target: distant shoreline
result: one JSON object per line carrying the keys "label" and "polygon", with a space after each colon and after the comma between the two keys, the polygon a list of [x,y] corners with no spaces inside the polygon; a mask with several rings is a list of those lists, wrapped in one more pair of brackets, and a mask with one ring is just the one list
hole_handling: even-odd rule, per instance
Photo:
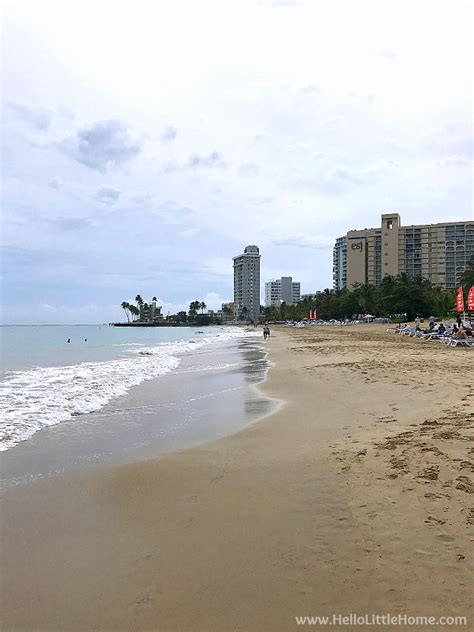
{"label": "distant shoreline", "polygon": [[185,327],[196,326],[200,327],[219,326],[229,326],[233,324],[227,323],[219,325],[212,323],[172,323],[167,322],[163,323],[146,323],[135,322],[131,323],[108,323],[109,326],[118,327]]}

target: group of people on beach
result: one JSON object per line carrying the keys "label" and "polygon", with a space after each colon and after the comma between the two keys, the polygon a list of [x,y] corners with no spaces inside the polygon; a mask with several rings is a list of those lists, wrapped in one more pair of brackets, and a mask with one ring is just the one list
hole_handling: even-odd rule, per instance
{"label": "group of people on beach", "polygon": [[267,339],[267,337],[270,337],[270,329],[267,323],[266,322],[263,328],[263,335],[264,339]]}
{"label": "group of people on beach", "polygon": [[[428,328],[423,329],[421,326],[422,321],[419,315],[415,320],[415,329],[417,332],[421,332],[425,334],[431,334],[444,335],[447,331],[447,329],[443,323],[436,323],[434,317],[430,317],[428,324]],[[458,317],[455,322],[449,329],[449,335],[454,338],[468,338],[473,336],[472,328],[470,327]]]}

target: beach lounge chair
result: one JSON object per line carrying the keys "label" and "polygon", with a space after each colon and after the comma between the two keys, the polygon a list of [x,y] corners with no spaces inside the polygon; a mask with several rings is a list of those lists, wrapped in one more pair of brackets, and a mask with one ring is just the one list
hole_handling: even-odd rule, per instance
{"label": "beach lounge chair", "polygon": [[449,344],[448,342],[448,346],[452,347],[461,346],[473,347],[474,345],[474,339],[472,338],[451,338]]}

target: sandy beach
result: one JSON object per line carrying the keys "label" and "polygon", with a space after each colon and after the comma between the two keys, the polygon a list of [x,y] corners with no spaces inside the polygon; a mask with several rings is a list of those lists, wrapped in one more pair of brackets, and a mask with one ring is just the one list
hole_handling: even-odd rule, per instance
{"label": "sandy beach", "polygon": [[[473,522],[473,388],[469,380],[472,351],[385,333],[386,326],[363,325],[344,328],[274,329],[266,345],[273,365],[260,389],[263,394],[282,402],[273,414],[233,435],[214,442],[140,462],[39,481],[8,490],[2,505],[2,630],[156,630],[161,632],[284,631],[299,628],[295,616],[395,613],[410,616],[467,616],[467,626],[449,626],[466,630],[474,627],[474,614],[471,601]],[[332,624],[333,629],[353,629]]]}

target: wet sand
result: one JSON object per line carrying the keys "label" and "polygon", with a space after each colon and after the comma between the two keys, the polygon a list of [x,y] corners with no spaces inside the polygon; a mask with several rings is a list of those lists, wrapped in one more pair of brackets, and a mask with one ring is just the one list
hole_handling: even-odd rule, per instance
{"label": "wet sand", "polygon": [[295,615],[384,613],[433,616],[467,615],[468,625],[449,629],[469,629],[474,619],[470,598],[472,571],[472,388],[466,376],[471,351],[385,334],[385,327],[365,326],[343,329],[275,330],[267,345],[274,365],[261,389],[265,395],[285,401],[271,416],[229,437],[211,443],[140,462],[38,481],[6,491],[2,514],[3,600],[3,630],[82,630],[244,631],[296,629]]}

